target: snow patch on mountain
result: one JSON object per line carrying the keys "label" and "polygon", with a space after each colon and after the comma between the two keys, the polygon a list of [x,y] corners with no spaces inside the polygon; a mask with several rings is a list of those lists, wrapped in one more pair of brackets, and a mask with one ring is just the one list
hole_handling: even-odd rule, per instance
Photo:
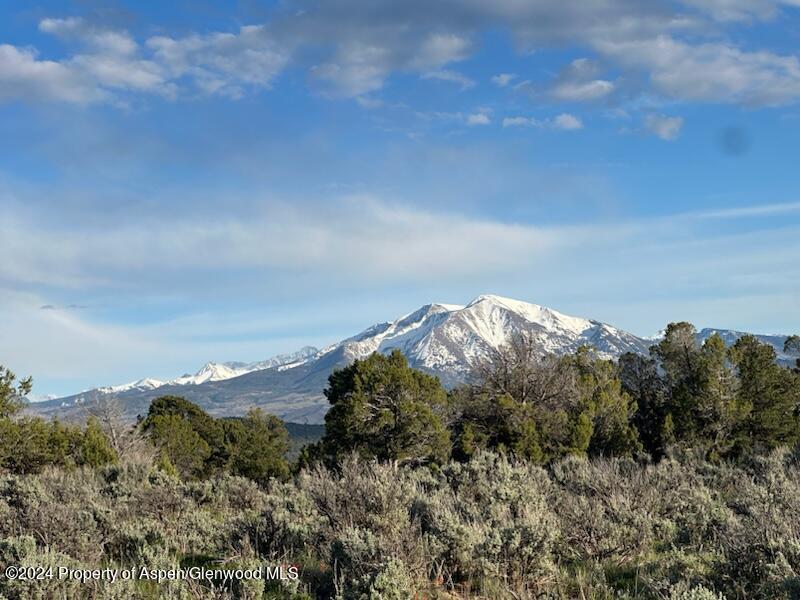
{"label": "snow patch on mountain", "polygon": [[525,332],[531,336],[542,352],[559,353],[573,351],[583,344],[593,344],[602,356],[615,357],[627,351],[646,351],[646,345],[637,337],[605,324],[564,314],[539,305],[494,295],[481,295],[465,306],[449,304],[429,304],[395,321],[377,324],[350,338],[321,350],[320,356],[338,351],[348,360],[363,358],[374,352],[387,353],[398,348],[408,359],[412,366],[456,377],[462,376],[473,368],[476,363],[509,342],[512,336]]}
{"label": "snow patch on mountain", "polygon": [[119,393],[131,390],[153,390],[166,384],[166,382],[151,378],[145,378],[136,381],[124,384],[112,386],[107,386],[98,388],[98,391],[102,393]]}
{"label": "snow patch on mountain", "polygon": [[221,363],[213,362],[208,362],[194,374],[185,374],[172,380],[164,381],[151,378],[147,378],[121,385],[101,387],[95,391],[104,394],[114,394],[137,390],[146,391],[169,385],[198,385],[208,382],[221,381],[234,378],[252,372],[272,368],[296,367],[302,364],[320,352],[316,347],[307,346],[296,352],[289,354],[280,354],[266,360],[252,363],[232,362]]}

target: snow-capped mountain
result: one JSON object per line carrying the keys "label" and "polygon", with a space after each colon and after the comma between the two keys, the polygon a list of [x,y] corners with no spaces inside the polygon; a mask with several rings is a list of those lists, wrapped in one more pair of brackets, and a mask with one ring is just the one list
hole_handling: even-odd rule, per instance
{"label": "snow-capped mountain", "polygon": [[106,394],[112,394],[124,392],[131,390],[151,390],[163,386],[166,382],[151,378],[145,378],[132,382],[118,385],[99,387],[96,391]]}
{"label": "snow-capped mountain", "polygon": [[[131,418],[145,413],[151,400],[164,394],[182,395],[217,416],[242,414],[252,406],[259,406],[287,421],[321,423],[328,406],[322,393],[331,371],[376,352],[387,353],[399,348],[413,367],[435,374],[448,386],[463,382],[477,362],[509,341],[512,336],[523,332],[531,336],[543,353],[568,354],[584,344],[594,346],[602,357],[615,358],[626,352],[646,353],[656,338],[641,338],[602,322],[567,315],[543,306],[492,295],[481,295],[466,305],[430,304],[395,320],[374,325],[358,334],[319,350],[307,346],[295,354],[283,355],[257,363],[208,363],[194,375],[186,375],[167,382],[146,379],[130,384],[93,390],[68,397],[29,405],[30,409],[41,414],[78,416],[85,405],[94,398],[112,395],[120,399]],[[723,330],[704,330],[698,336],[699,342],[717,331],[727,343],[733,343],[742,333]],[[763,340],[782,348],[784,336],[761,336]]]}
{"label": "snow-capped mountain", "polygon": [[172,380],[166,381],[150,378],[141,379],[130,383],[113,386],[100,387],[95,390],[89,390],[107,394],[113,394],[136,390],[148,391],[169,385],[197,385],[211,381],[220,381],[233,378],[254,371],[277,367],[296,366],[319,352],[315,347],[307,346],[296,352],[288,354],[280,354],[266,360],[252,363],[234,362],[219,363],[213,362],[208,362],[194,374],[185,374]]}
{"label": "snow-capped mountain", "polygon": [[387,353],[395,349],[401,350],[412,366],[436,373],[446,381],[456,381],[464,378],[478,362],[508,342],[513,336],[524,332],[531,335],[543,353],[565,354],[585,344],[593,345],[602,357],[616,357],[625,352],[647,352],[648,345],[638,337],[600,322],[569,316],[542,306],[493,295],[481,295],[465,306],[445,304],[427,305],[395,321],[376,325],[351,338],[324,349],[320,354],[339,353],[347,361],[365,357],[373,352]]}

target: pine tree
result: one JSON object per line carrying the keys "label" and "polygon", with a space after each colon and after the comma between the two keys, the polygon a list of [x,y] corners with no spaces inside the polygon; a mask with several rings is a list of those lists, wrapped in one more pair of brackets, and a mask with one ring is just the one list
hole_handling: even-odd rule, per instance
{"label": "pine tree", "polygon": [[32,380],[30,377],[17,381],[16,375],[4,366],[0,365],[0,419],[11,417],[19,411],[23,405],[23,397],[31,391],[32,387]]}
{"label": "pine tree", "polygon": [[322,441],[324,452],[328,460],[334,462],[347,453],[355,451],[364,456],[401,463],[416,464],[445,461],[450,451],[449,433],[442,423],[440,414],[445,407],[447,396],[438,379],[409,367],[403,355],[397,350],[390,355],[373,354],[331,374],[324,394],[332,406],[326,416],[326,434]]}
{"label": "pine tree", "polygon": [[289,473],[288,465],[284,457],[288,449],[288,433],[283,423],[278,417],[264,413],[261,409],[255,408],[250,410],[244,419],[226,421],[226,436],[229,446],[231,471],[235,474],[247,477],[261,484],[266,484],[271,478],[286,478]]}
{"label": "pine tree", "polygon": [[[146,433],[157,446],[169,446],[178,451],[177,443],[172,443],[164,437],[168,435],[168,429],[165,423],[176,423],[181,420],[180,430],[182,438],[179,443],[189,448],[196,446],[203,456],[202,467],[192,466],[189,470],[195,476],[209,476],[223,470],[229,461],[229,455],[222,423],[209,415],[195,404],[181,397],[175,396],[162,396],[151,402],[146,418],[140,423],[141,431]],[[186,472],[182,467],[197,460],[179,459],[175,456],[171,456],[172,462],[182,472]],[[201,444],[194,440],[195,436],[199,437]]]}
{"label": "pine tree", "polygon": [[795,367],[794,369],[796,373],[800,373],[800,336],[796,335],[791,335],[786,338],[783,349],[785,353],[790,354],[797,355],[798,357],[795,362]]}
{"label": "pine tree", "polygon": [[78,464],[93,467],[97,467],[117,461],[117,455],[112,447],[109,439],[103,431],[98,421],[94,417],[90,417],[82,434],[79,446],[79,451],[77,460]]}
{"label": "pine tree", "polygon": [[741,431],[748,443],[756,448],[772,448],[782,445],[792,445],[800,441],[800,422],[798,418],[797,409],[800,404],[800,376],[776,364],[776,353],[772,346],[760,343],[754,336],[747,335],[740,338],[730,350],[730,357],[737,370],[740,386],[738,394],[740,403],[747,409],[747,416],[742,425]]}
{"label": "pine tree", "polygon": [[672,416],[676,443],[687,447],[702,448],[709,458],[719,458],[733,448],[735,432],[742,417],[743,410],[736,393],[737,379],[729,364],[727,351],[723,340],[716,334],[707,339],[701,347],[696,343],[696,329],[688,322],[668,324],[664,339],[650,350],[663,370],[668,391],[665,409]]}
{"label": "pine tree", "polygon": [[631,422],[637,431],[644,450],[656,459],[662,458],[666,450],[665,428],[667,415],[667,397],[668,391],[666,383],[659,373],[656,361],[652,358],[633,353],[624,353],[618,361],[619,375],[623,390],[631,396],[636,404],[636,409]]}
{"label": "pine tree", "polygon": [[199,433],[192,426],[191,422],[176,414],[159,414],[150,416],[145,421],[146,425],[145,430],[153,443],[159,450],[160,455],[164,456],[177,470],[182,476],[196,478],[207,477],[210,473],[206,462],[212,454],[212,449]]}
{"label": "pine tree", "polygon": [[[589,455],[598,456],[628,455],[641,449],[638,433],[632,423],[636,407],[634,400],[624,389],[618,375],[617,365],[612,361],[598,359],[589,347],[584,346],[578,350],[573,357],[566,359],[576,372],[582,419],[584,415],[591,423],[591,432],[588,445],[586,449]],[[581,420],[580,425],[582,435],[589,430]]]}

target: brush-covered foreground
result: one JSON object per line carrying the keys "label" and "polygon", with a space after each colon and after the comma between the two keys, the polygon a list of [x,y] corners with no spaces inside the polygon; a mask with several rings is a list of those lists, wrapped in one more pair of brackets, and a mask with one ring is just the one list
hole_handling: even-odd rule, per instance
{"label": "brush-covered foreground", "polygon": [[[531,337],[515,339],[478,367],[470,384],[447,392],[436,378],[410,368],[400,352],[360,360],[330,375],[325,394],[331,405],[322,439],[303,448],[293,466],[286,459],[290,436],[281,420],[255,409],[238,419],[216,419],[181,397],[156,398],[138,424],[124,424],[114,403],[92,405],[85,427],[24,416],[21,401],[32,385],[0,366],[0,566],[93,569],[257,568],[291,565],[300,578],[281,580],[119,580],[114,583],[53,578],[26,581],[0,577],[0,596],[11,599],[44,598],[335,598],[340,600],[602,598],[683,600],[800,598],[800,360],[792,368],[776,364],[774,349],[747,335],[728,348],[717,335],[699,345],[690,323],[671,324],[647,357],[627,353],[617,361],[602,360],[588,347],[566,357],[539,356]],[[790,337],[784,350],[800,355],[800,338]]]}
{"label": "brush-covered foreground", "polygon": [[562,459],[546,469],[485,451],[466,463],[450,462],[440,467],[405,468],[350,458],[335,472],[319,467],[302,471],[289,481],[260,487],[246,478],[222,475],[203,481],[184,481],[140,460],[94,469],[49,468],[35,475],[4,475],[0,481],[0,564],[94,568],[132,566],[163,568],[194,565],[254,566],[264,562],[300,565],[300,579],[285,583],[235,582],[226,589],[193,581],[90,583],[51,580],[30,582],[0,580],[0,594],[7,598],[344,598],[348,599],[469,598],[640,598],[696,600],[718,598],[796,598],[800,593],[800,453],[782,449],[737,465],[713,464],[688,456],[664,459],[657,464],[639,464],[629,459]]}

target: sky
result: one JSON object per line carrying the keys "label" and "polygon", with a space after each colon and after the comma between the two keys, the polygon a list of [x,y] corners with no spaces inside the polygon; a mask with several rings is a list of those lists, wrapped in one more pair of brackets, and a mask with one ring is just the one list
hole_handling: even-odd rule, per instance
{"label": "sky", "polygon": [[610,323],[639,335],[653,335],[671,321],[765,333],[800,333],[800,106],[800,0],[581,0],[473,0],[177,1],[9,0],[0,5],[0,364],[34,378],[34,394],[43,397],[149,377],[167,379],[196,370],[207,361],[256,361],[309,344],[323,346],[432,302],[464,304],[483,292],[508,296]]}

